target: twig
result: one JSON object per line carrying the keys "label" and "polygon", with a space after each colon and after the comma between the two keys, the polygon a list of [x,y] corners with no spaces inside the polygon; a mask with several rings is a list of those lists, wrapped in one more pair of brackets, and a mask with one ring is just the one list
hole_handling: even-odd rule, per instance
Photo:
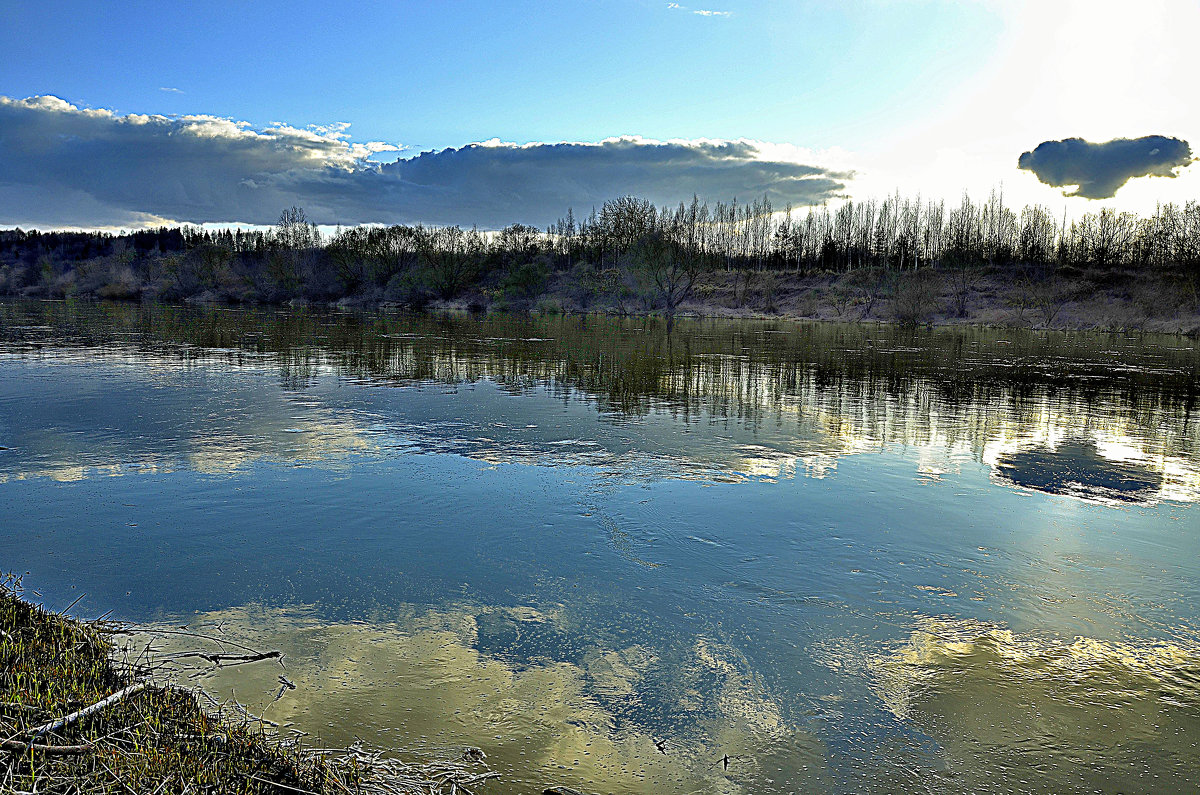
{"label": "twig", "polygon": [[232,707],[248,719],[254,721],[273,727],[279,728],[280,724],[271,720],[255,715],[247,710],[245,707],[235,700],[231,700],[225,703]]}
{"label": "twig", "polygon": [[262,778],[257,777],[251,774],[247,774],[247,777],[252,780],[306,795],[318,795],[318,793],[288,785]]}
{"label": "twig", "polygon": [[118,783],[133,795],[139,795],[127,785],[109,766],[102,761],[101,760],[100,765],[113,776],[114,780]]}
{"label": "twig", "polygon": [[255,654],[257,650],[239,643],[224,638],[197,632],[152,628],[154,629],[130,627],[113,634],[130,634],[176,635],[199,638],[212,641],[218,644],[226,644]]}
{"label": "twig", "polygon": [[69,610],[73,608],[77,604],[88,594],[82,592],[74,601],[70,603],[67,607],[60,611],[57,612],[65,617]]}
{"label": "twig", "polygon": [[482,781],[501,776],[500,772],[496,771],[488,771],[483,773],[471,776],[456,782],[460,786],[467,784],[474,784]]}
{"label": "twig", "polygon": [[125,688],[94,704],[71,714],[33,729],[30,733],[34,738],[56,730],[98,711],[129,696],[133,695],[146,688],[147,684],[143,682],[139,682]]}

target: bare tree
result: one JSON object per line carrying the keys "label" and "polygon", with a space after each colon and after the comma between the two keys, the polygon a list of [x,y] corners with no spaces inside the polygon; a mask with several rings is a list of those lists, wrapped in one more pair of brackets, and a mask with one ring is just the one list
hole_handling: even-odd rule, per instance
{"label": "bare tree", "polygon": [[663,306],[668,329],[672,330],[679,305],[690,297],[701,274],[709,268],[711,260],[703,245],[708,215],[707,207],[699,204],[695,196],[690,206],[680,205],[676,212],[663,212],[661,228],[647,234],[639,240],[634,252],[636,266],[652,283]]}

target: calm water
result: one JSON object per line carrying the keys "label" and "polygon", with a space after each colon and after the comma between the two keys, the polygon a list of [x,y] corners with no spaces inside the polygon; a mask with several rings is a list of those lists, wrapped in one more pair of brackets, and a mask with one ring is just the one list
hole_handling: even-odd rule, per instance
{"label": "calm water", "polygon": [[247,666],[207,684],[327,743],[362,738],[396,748],[444,753],[479,745],[506,780],[485,792],[529,792],[560,783],[593,792],[791,793],[1170,792],[1200,788],[1200,355],[1191,339],[986,331],[920,331],[764,322],[681,322],[670,337],[656,321],[580,318],[445,317],[44,304],[0,304],[0,560],[58,608],[87,592],[75,613],[215,627],[287,653],[289,677],[300,686],[272,704],[279,668]]}

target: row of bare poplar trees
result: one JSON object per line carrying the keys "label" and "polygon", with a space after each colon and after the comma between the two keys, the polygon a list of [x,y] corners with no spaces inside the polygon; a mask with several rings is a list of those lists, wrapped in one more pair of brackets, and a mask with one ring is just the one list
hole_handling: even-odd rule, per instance
{"label": "row of bare poplar trees", "polygon": [[580,222],[570,213],[546,231],[545,240],[560,256],[604,261],[625,255],[639,237],[656,228],[678,228],[682,218],[693,219],[699,247],[727,266],[786,269],[847,271],[862,267],[909,269],[938,264],[1011,264],[1111,268],[1116,267],[1200,270],[1200,203],[1163,204],[1150,217],[1105,208],[1070,219],[1043,206],[1026,206],[1018,211],[1004,204],[1002,193],[994,192],[981,204],[964,195],[959,205],[894,195],[881,200],[847,201],[835,209],[825,205],[800,212],[776,210],[766,198],[743,204],[719,202],[713,207],[697,202],[659,211],[648,202],[627,198],[608,202]]}

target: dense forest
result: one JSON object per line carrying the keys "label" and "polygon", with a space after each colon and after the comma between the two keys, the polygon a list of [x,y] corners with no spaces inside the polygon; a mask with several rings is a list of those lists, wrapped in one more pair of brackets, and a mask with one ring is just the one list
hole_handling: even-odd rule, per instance
{"label": "dense forest", "polygon": [[958,205],[896,196],[795,211],[774,209],[768,200],[707,204],[698,201],[662,208],[632,197],[614,199],[580,219],[572,211],[545,231],[517,223],[495,233],[457,227],[369,226],[341,229],[324,238],[299,207],[284,211],[275,227],[266,231],[215,231],[192,227],[150,229],[126,233],[0,231],[0,295],[277,303],[305,301],[365,305],[389,303],[418,308],[440,301],[481,308],[569,311],[661,312],[670,319],[682,308],[718,307],[809,316],[859,317],[923,323],[934,316],[968,317],[991,292],[1019,323],[1051,326],[1066,305],[1092,297],[1140,304],[1144,315],[1197,313],[1200,282],[1200,203],[1162,205],[1149,217],[1105,208],[1070,220],[1038,205],[1015,211],[995,192],[981,204],[965,196]]}

